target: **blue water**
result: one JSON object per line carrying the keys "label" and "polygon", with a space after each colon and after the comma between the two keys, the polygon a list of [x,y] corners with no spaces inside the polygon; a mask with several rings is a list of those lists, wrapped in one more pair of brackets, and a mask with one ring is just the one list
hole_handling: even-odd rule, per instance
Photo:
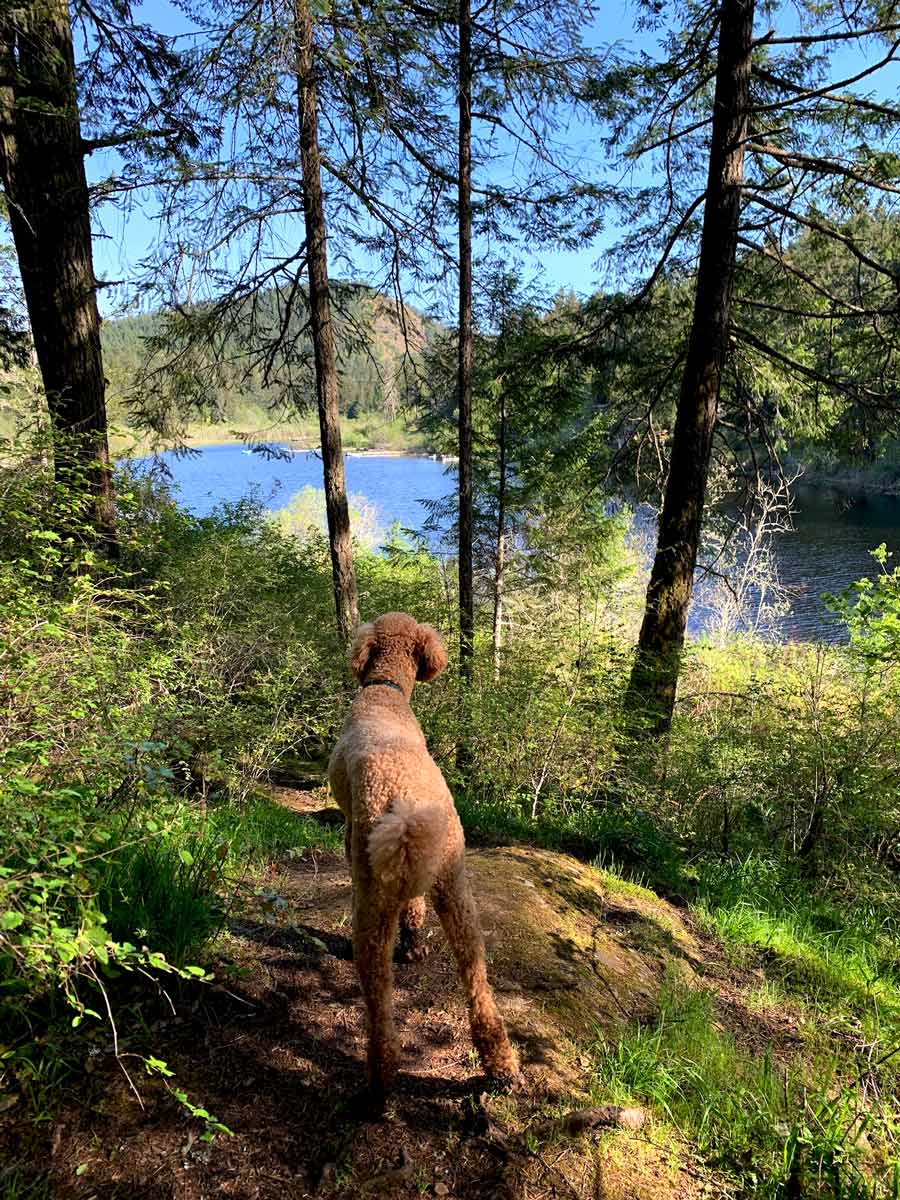
{"label": "blue water", "polygon": [[[203,448],[199,453],[180,457],[170,452],[159,456],[171,477],[177,498],[188,510],[199,516],[208,515],[218,503],[234,502],[249,495],[255,495],[272,512],[287,505],[293,494],[308,486],[323,489],[321,457],[313,452],[292,453],[284,446],[276,447],[288,457],[271,458],[236,445],[215,445]],[[376,506],[379,527],[386,530],[397,521],[403,529],[420,531],[429,515],[425,502],[443,499],[455,489],[455,477],[442,463],[425,457],[348,454],[344,460],[349,496],[361,495]],[[136,459],[139,471],[151,468],[152,459]],[[436,534],[427,539],[433,548],[438,547]]]}
{"label": "blue water", "polygon": [[[780,622],[778,635],[789,640],[834,639],[841,636],[820,599],[823,592],[838,593],[858,578],[878,572],[868,552],[883,541],[900,561],[900,498],[874,494],[857,496],[837,488],[800,486],[796,491],[795,530],[777,535],[775,546],[779,573],[792,592],[791,610]],[[197,515],[207,515],[219,502],[234,502],[251,493],[273,511],[286,505],[293,494],[308,485],[322,489],[322,462],[315,452],[289,453],[285,459],[270,459],[236,445],[207,446],[200,453],[185,457],[162,455],[182,504]],[[378,525],[386,531],[396,521],[405,529],[421,531],[429,512],[424,502],[444,499],[455,490],[455,473],[439,462],[422,457],[349,454],[345,460],[349,493],[363,496],[376,506]],[[698,634],[702,620],[699,604],[692,614],[691,631]],[[431,533],[426,542],[434,550],[439,549],[439,535]],[[137,460],[138,469],[147,469],[153,460]]]}

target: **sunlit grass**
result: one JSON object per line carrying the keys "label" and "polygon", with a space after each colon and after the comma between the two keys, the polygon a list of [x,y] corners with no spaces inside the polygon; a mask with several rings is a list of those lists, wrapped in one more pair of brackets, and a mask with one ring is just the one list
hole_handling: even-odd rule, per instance
{"label": "sunlit grass", "polygon": [[641,1103],[686,1136],[710,1165],[732,1178],[735,1194],[765,1198],[805,1196],[831,1200],[895,1200],[900,1194],[896,1114],[876,1106],[861,1108],[854,1080],[843,1084],[834,1059],[797,1060],[789,1066],[776,1062],[769,1053],[753,1054],[741,1048],[714,1020],[711,994],[668,980],[660,993],[658,1015],[651,1024],[637,1024],[620,1036],[600,1035],[593,1048],[595,1068],[590,1087],[596,1102]]}
{"label": "sunlit grass", "polygon": [[247,860],[258,863],[289,856],[310,849],[317,849],[343,852],[344,836],[343,827],[324,826],[313,818],[294,812],[266,796],[259,796],[242,805],[225,804],[211,815],[212,825],[218,836],[229,840],[229,858],[232,866],[237,867]]}
{"label": "sunlit grass", "polygon": [[153,829],[135,837],[109,859],[108,871],[100,890],[100,900],[113,934],[127,941],[152,941],[173,962],[185,962],[219,929],[235,879],[266,863],[295,856],[312,849],[339,851],[343,845],[343,832],[285,808],[264,795],[240,803],[226,800],[204,809],[188,803],[175,805]]}
{"label": "sunlit grass", "polygon": [[763,952],[767,971],[783,987],[811,1005],[853,1009],[877,1015],[879,1024],[900,1029],[900,976],[897,964],[895,919],[883,904],[862,901],[857,906],[848,901],[844,906],[814,893],[790,876],[771,876],[772,865],[764,860],[753,858],[700,872],[698,895],[692,910],[700,927],[723,943],[738,958]]}

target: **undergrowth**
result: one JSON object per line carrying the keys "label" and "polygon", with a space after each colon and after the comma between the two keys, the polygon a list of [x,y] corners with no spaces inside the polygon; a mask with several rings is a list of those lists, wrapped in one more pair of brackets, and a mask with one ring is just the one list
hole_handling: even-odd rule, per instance
{"label": "undergrowth", "polygon": [[[896,1196],[894,1116],[872,1099],[897,1092],[892,1049],[900,1042],[900,920],[896,904],[900,815],[900,679],[891,652],[893,582],[862,589],[866,611],[845,611],[855,637],[849,648],[781,647],[745,640],[690,648],[672,734],[664,745],[636,736],[620,710],[630,659],[620,562],[614,562],[590,597],[561,582],[553,594],[525,589],[515,602],[517,628],[495,672],[489,646],[479,640],[468,705],[461,710],[454,667],[414,698],[429,745],[450,782],[471,842],[525,842],[568,852],[689,907],[697,923],[741,965],[764,970],[757,1003],[790,1002],[805,1020],[796,1069],[742,1052],[717,1026],[706,995],[665,988],[658,1022],[596,1047],[596,1088],[651,1104],[752,1195]],[[209,948],[240,891],[271,863],[319,848],[341,851],[344,834],[275,805],[265,793],[269,772],[296,761],[324,765],[350,698],[342,648],[334,632],[328,548],[317,533],[285,534],[251,501],[196,519],[179,509],[156,484],[120,479],[122,558],[114,565],[98,560],[84,537],[80,501],[28,472],[9,473],[0,506],[0,1099],[13,1095],[37,1118],[50,1119],[59,1082],[76,1070],[86,1040],[109,1027],[121,985],[204,975]],[[358,551],[357,570],[362,615],[399,608],[447,631],[455,608],[452,569],[419,549],[396,541],[384,555]],[[454,765],[462,738],[477,769],[463,779]]]}
{"label": "undergrowth", "polygon": [[780,1062],[767,1051],[760,1055],[743,1050],[714,1020],[712,993],[669,979],[660,992],[657,1018],[649,1024],[636,1025],[621,1036],[598,1035],[593,1052],[595,1067],[593,1089],[598,1099],[645,1104],[689,1139],[709,1165],[726,1176],[739,1195],[766,1198],[805,1196],[834,1200],[895,1200],[900,1193],[900,1125],[894,1095],[869,1092],[862,1101],[859,1074],[850,1079],[836,1056]]}

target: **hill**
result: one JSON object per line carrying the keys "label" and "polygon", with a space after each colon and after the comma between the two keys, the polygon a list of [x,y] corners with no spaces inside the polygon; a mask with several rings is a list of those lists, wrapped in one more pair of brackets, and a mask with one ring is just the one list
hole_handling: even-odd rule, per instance
{"label": "hill", "polygon": [[[246,439],[285,439],[312,446],[318,443],[314,380],[311,368],[311,344],[302,327],[289,330],[292,344],[291,388],[287,389],[276,358],[275,378],[267,383],[249,344],[251,319],[272,326],[276,320],[277,298],[273,292],[260,300],[252,317],[248,309],[244,331],[241,316],[228,334],[214,339],[208,349],[184,333],[193,317],[205,318],[207,309],[186,309],[187,322],[179,321],[180,337],[171,337],[171,315],[160,311],[106,320],[102,327],[104,366],[108,382],[107,401],[113,449],[120,453],[156,440],[164,444],[178,438],[190,444]],[[340,378],[340,404],[345,442],[349,448],[415,449],[422,446],[421,436],[412,429],[404,411],[405,396],[424,347],[440,326],[410,306],[401,315],[391,300],[360,286],[336,285],[336,324]],[[0,379],[0,433],[10,434],[23,414],[38,406],[39,387],[36,372],[11,368]],[[165,431],[155,438],[146,427],[149,423]],[[173,367],[173,351],[182,351],[182,359]]]}
{"label": "hill", "polygon": [[[103,330],[104,361],[109,382],[108,399],[111,423],[127,433],[148,424],[160,424],[156,409],[160,395],[166,400],[163,420],[189,441],[223,441],[240,434],[270,438],[286,437],[304,444],[318,444],[311,345],[301,317],[291,319],[284,335],[291,348],[289,356],[276,349],[265,372],[258,349],[280,324],[279,296],[272,291],[220,328],[209,308],[188,310],[178,318],[162,313],[143,314],[104,323]],[[406,393],[424,347],[437,326],[416,310],[407,306],[401,315],[392,301],[361,286],[335,284],[335,320],[340,378],[340,407],[348,447],[408,449],[419,443],[402,412]]]}

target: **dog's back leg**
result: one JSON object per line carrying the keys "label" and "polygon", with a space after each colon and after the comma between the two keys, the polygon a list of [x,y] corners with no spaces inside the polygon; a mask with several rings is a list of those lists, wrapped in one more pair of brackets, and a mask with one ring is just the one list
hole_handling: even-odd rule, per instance
{"label": "dog's back leg", "polygon": [[399,1044],[394,1027],[392,998],[393,986],[392,955],[397,925],[398,909],[396,903],[390,908],[376,895],[367,898],[357,885],[355,892],[353,939],[354,957],[366,1005],[368,1032],[368,1073],[370,1089],[374,1098],[381,1098],[390,1089],[397,1072],[399,1060]]}
{"label": "dog's back leg", "polygon": [[374,879],[365,854],[360,854],[358,823],[354,822],[352,853],[353,863],[353,953],[366,1005],[368,1036],[368,1076],[372,1099],[381,1100],[392,1084],[397,1072],[399,1060],[399,1044],[393,1023],[393,974],[392,955],[397,929],[400,904],[396,890]]}
{"label": "dog's back leg", "polygon": [[438,879],[431,893],[434,905],[454,954],[467,999],[473,1041],[487,1076],[506,1082],[514,1082],[519,1076],[517,1061],[487,979],[484,942],[477,910],[466,873],[462,852]]}
{"label": "dog's back leg", "polygon": [[422,942],[421,935],[426,913],[426,904],[424,896],[419,896],[407,902],[401,909],[399,923],[400,929],[396,957],[399,962],[412,962],[424,960],[428,953],[428,947]]}

